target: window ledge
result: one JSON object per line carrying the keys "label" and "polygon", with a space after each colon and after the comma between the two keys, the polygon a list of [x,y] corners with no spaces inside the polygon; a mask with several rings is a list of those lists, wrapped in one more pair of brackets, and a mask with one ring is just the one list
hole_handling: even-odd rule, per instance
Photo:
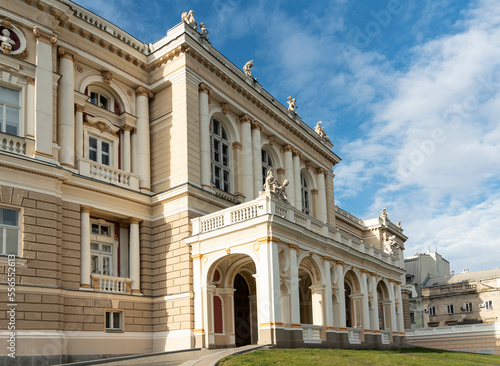
{"label": "window ledge", "polygon": [[[16,266],[19,265],[24,267],[27,263],[28,259],[26,258],[21,258],[16,256],[15,261]],[[0,255],[0,266],[3,265],[8,265],[9,261],[9,260],[7,255]]]}

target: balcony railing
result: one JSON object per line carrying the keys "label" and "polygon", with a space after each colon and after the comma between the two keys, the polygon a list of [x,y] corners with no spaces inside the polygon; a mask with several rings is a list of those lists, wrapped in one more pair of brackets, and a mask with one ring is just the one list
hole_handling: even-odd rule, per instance
{"label": "balcony railing", "polygon": [[489,332],[495,331],[500,332],[500,321],[495,323],[484,323],[463,325],[459,325],[427,328],[407,330],[405,331],[407,337],[430,336],[437,335],[441,335],[461,333]]}
{"label": "balcony railing", "polygon": [[0,133],[0,150],[17,154],[26,155],[26,142],[24,138],[12,135]]}
{"label": "balcony railing", "polygon": [[303,339],[305,343],[321,343],[321,332],[322,326],[318,325],[304,324],[302,324],[303,334]]}
{"label": "balcony railing", "polygon": [[382,344],[390,344],[390,330],[381,330],[381,340]]}
{"label": "balcony railing", "polygon": [[86,159],[80,159],[78,167],[81,174],[98,180],[134,190],[139,190],[139,177],[135,174],[118,169]]}
{"label": "balcony railing", "polygon": [[267,196],[263,196],[251,201],[233,206],[223,210],[197,218],[191,220],[192,226],[192,235],[197,235],[226,227],[230,225],[252,219],[257,217],[271,214],[287,220],[318,234],[350,247],[356,250],[395,266],[399,266],[399,261],[393,257],[382,251],[343,231],[335,229],[331,226],[300,211],[280,200]]}
{"label": "balcony railing", "polygon": [[360,336],[361,332],[361,328],[348,328],[348,339],[350,344],[361,344],[361,340]]}
{"label": "balcony railing", "polygon": [[114,293],[131,293],[131,285],[132,279],[128,278],[115,277],[102,275],[98,274],[91,274],[92,282],[92,287],[97,291],[107,292]]}

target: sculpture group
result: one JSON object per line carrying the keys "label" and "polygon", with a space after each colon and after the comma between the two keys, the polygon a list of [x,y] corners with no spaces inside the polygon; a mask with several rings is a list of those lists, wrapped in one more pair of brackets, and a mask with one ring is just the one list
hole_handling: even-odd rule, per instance
{"label": "sculpture group", "polygon": [[[198,25],[194,17],[194,12],[195,11],[191,10],[188,12],[183,12],[181,18],[181,20],[187,24],[191,27],[196,31],[198,32]],[[201,22],[200,25],[200,30],[199,32],[202,38],[208,40],[208,35],[209,31],[208,30],[205,26],[203,22]]]}
{"label": "sculpture group", "polygon": [[274,176],[272,169],[269,169],[267,173],[265,183],[263,187],[264,191],[259,192],[261,196],[267,194],[269,194],[279,199],[288,203],[288,200],[285,189],[289,182],[286,178],[281,186],[278,181]]}

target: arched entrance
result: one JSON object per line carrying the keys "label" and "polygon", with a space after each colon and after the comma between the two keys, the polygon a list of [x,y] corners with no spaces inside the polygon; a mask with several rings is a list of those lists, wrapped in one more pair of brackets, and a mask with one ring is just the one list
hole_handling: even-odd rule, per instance
{"label": "arched entrance", "polygon": [[359,279],[355,272],[350,270],[345,273],[344,278],[345,299],[346,317],[346,328],[361,328],[363,323],[362,322],[362,299],[363,295],[361,292],[361,288]]}
{"label": "arched entrance", "polygon": [[238,347],[251,344],[251,335],[252,331],[251,322],[250,295],[250,291],[245,279],[241,274],[236,274],[234,281],[234,313],[235,335],[235,345]]}
{"label": "arched entrance", "polygon": [[379,330],[391,330],[390,310],[390,306],[391,302],[389,297],[389,293],[388,289],[386,285],[383,281],[379,281],[377,285],[377,295],[378,301],[377,308],[378,306],[379,324]]}
{"label": "arched entrance", "polygon": [[256,268],[252,258],[243,254],[229,254],[212,264],[208,272],[207,285],[207,320],[206,324],[208,343],[208,347],[242,346],[257,343],[258,338],[257,313],[257,298],[255,277]]}

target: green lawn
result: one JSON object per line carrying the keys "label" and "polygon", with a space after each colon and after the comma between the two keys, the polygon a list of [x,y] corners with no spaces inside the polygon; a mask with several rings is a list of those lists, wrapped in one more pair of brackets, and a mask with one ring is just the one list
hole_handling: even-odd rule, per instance
{"label": "green lawn", "polygon": [[423,365],[427,366],[472,365],[500,365],[500,355],[486,355],[425,349],[421,348],[409,348],[398,350],[354,350],[332,349],[263,349],[224,358],[219,362],[217,366],[243,366],[250,365],[254,366],[277,365],[302,365],[306,366],[317,365],[327,366],[332,365],[345,365],[349,366],[360,365]]}

